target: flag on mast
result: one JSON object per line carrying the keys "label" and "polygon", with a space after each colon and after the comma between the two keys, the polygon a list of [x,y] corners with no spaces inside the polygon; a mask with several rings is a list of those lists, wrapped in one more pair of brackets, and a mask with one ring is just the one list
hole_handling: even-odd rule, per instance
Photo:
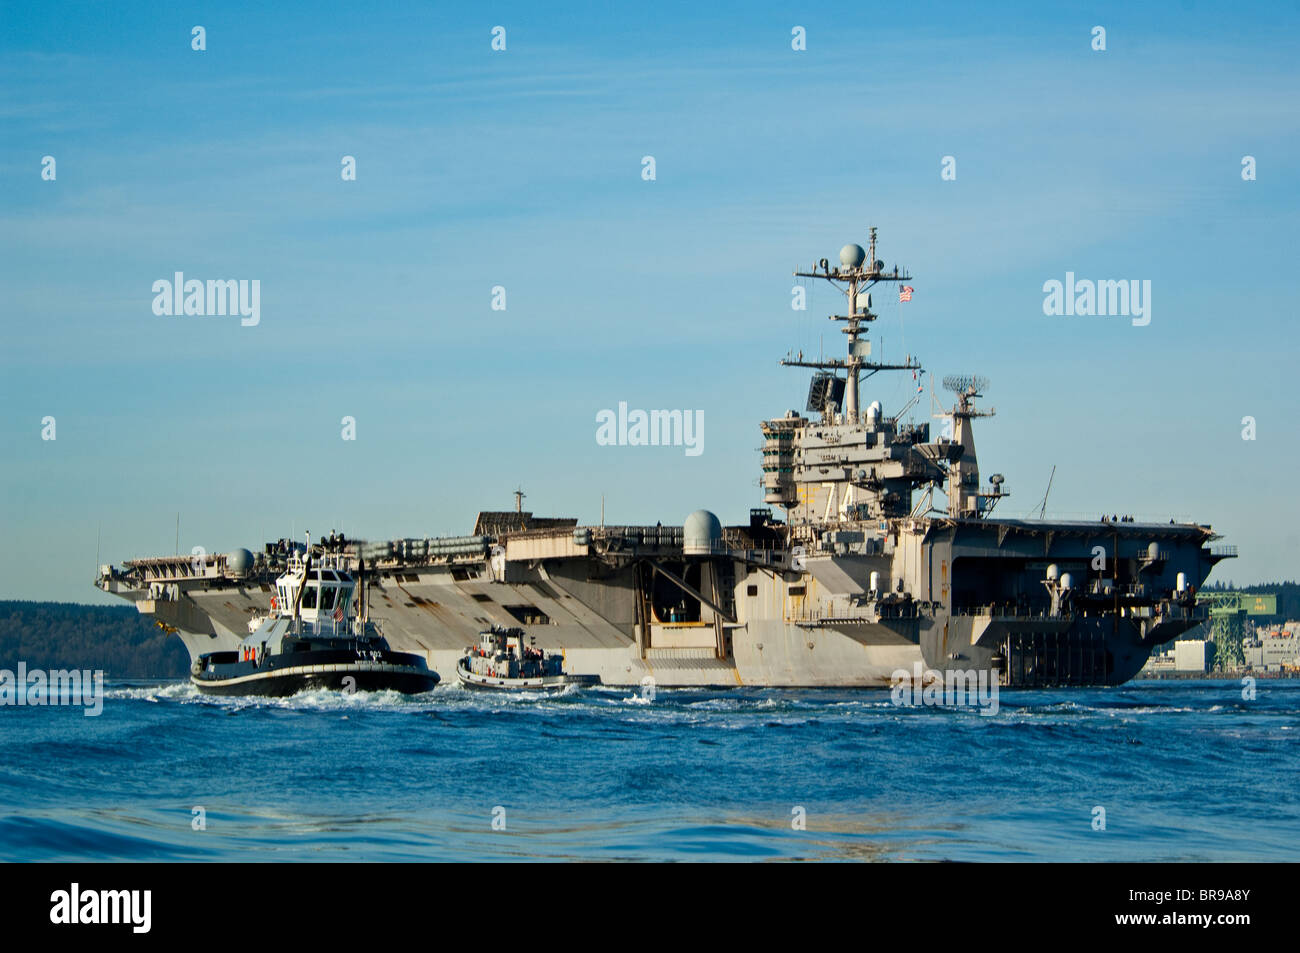
{"label": "flag on mast", "polygon": [[905,302],[911,300],[914,289],[912,286],[902,286],[899,293],[899,298],[900,302]]}

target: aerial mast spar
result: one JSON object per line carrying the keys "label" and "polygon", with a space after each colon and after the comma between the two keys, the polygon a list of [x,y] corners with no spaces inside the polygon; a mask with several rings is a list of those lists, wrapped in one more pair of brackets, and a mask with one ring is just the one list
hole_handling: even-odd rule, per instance
{"label": "aerial mast spar", "polygon": [[[887,364],[870,361],[870,340],[863,337],[864,325],[879,318],[870,309],[870,289],[880,282],[899,282],[912,280],[910,275],[895,265],[891,272],[886,272],[884,261],[876,259],[876,226],[870,228],[869,252],[854,244],[845,245],[840,252],[840,267],[832,269],[828,260],[823,258],[808,272],[795,271],[794,276],[823,279],[837,286],[848,285],[843,290],[848,299],[848,315],[829,315],[830,320],[845,322],[844,332],[847,336],[847,356],[843,359],[830,359],[818,361],[782,360],[781,365],[845,371],[845,397],[843,411],[845,423],[857,423],[860,413],[860,377],[864,370],[873,374],[882,370],[921,370],[921,365],[908,358],[903,364]],[[859,297],[866,293],[866,309],[859,310]]]}

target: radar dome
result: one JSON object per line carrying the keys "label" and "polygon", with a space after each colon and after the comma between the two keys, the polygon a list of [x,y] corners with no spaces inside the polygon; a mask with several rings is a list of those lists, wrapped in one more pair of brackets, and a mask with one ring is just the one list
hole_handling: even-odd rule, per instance
{"label": "radar dome", "polygon": [[718,517],[709,511],[701,509],[694,512],[687,517],[683,527],[683,552],[687,555],[706,555],[714,553],[721,548],[722,534],[722,527]]}
{"label": "radar dome", "polygon": [[855,269],[861,266],[865,259],[866,252],[860,245],[854,244],[847,244],[841,248],[839,255],[840,262],[845,267],[851,269]]}
{"label": "radar dome", "polygon": [[249,550],[240,548],[229,553],[226,556],[227,571],[236,576],[244,576],[252,570],[254,563],[254,557]]}

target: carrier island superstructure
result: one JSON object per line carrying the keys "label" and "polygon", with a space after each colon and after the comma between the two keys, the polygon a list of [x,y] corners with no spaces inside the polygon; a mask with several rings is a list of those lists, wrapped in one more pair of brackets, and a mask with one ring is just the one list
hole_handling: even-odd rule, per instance
{"label": "carrier island superstructure", "polygon": [[[725,526],[708,510],[696,510],[680,524],[578,526],[575,519],[533,517],[517,494],[515,510],[479,512],[470,536],[380,542],[320,541],[346,561],[364,557],[370,606],[393,650],[422,653],[445,680],[468,644],[491,625],[522,626],[538,647],[563,656],[566,672],[599,676],[606,685],[705,686],[888,687],[899,672],[994,671],[1003,686],[1117,685],[1135,676],[1152,651],[1208,618],[1194,596],[1214,565],[1234,551],[1209,545],[1219,537],[1205,524],[1108,518],[1071,521],[995,518],[992,511],[1008,493],[999,473],[982,482],[973,431],[986,381],[973,375],[945,378],[953,403],[943,405],[937,436],[929,423],[905,423],[906,407],[888,417],[878,401],[861,406],[861,384],[879,372],[919,372],[912,358],[891,365],[871,360],[871,290],[911,293],[910,275],[877,259],[874,227],[867,247],[844,245],[837,266],[825,259],[797,276],[828,282],[845,294],[846,314],[833,316],[847,339],[844,358],[782,363],[814,370],[807,407],[761,422],[763,507],[751,509],[746,524]],[[283,540],[253,552],[137,559],[100,569],[98,587],[127,599],[183,640],[192,655],[237,647],[251,619],[268,613],[275,578],[301,543]]]}

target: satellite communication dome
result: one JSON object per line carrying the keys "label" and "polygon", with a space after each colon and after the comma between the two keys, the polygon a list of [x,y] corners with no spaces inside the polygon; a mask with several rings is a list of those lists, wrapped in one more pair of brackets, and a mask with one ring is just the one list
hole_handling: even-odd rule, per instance
{"label": "satellite communication dome", "polygon": [[232,575],[239,576],[245,575],[253,569],[254,559],[252,554],[249,550],[240,548],[228,553],[226,557],[227,569]]}
{"label": "satellite communication dome", "polygon": [[846,244],[840,251],[839,256],[840,262],[845,268],[855,269],[861,266],[865,259],[866,253],[864,249],[859,245],[855,244]]}
{"label": "satellite communication dome", "polygon": [[722,528],[720,521],[712,512],[702,509],[694,512],[687,517],[683,527],[683,552],[687,555],[706,555],[714,553],[721,548]]}

